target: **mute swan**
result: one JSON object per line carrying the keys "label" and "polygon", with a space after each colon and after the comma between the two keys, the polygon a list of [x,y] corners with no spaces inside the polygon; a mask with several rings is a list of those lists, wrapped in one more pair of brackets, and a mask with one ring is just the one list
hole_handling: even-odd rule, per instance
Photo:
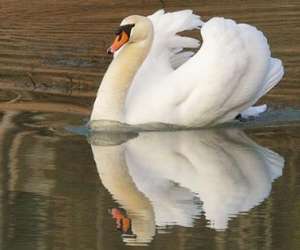
{"label": "mute swan", "polygon": [[117,145],[107,144],[107,137],[105,137],[105,147],[101,142],[101,134],[92,134],[92,150],[100,177],[103,184],[126,212],[132,223],[132,232],[137,238],[122,238],[129,244],[139,244],[151,241],[155,233],[155,226],[165,227],[173,224],[189,227],[193,226],[195,220],[204,210],[206,219],[210,221],[210,227],[219,230],[225,230],[229,219],[240,212],[246,212],[267,198],[271,190],[273,180],[281,175],[284,164],[284,159],[276,153],[268,149],[258,145],[247,137],[241,130],[234,129],[183,131],[177,132],[148,132],[142,133],[122,144],[116,139]]}
{"label": "mute swan", "polygon": [[[266,106],[252,107],[260,97],[264,95],[279,82],[283,75],[283,68],[280,60],[272,58],[267,40],[263,34],[254,27],[246,24],[238,24],[233,20],[215,17],[204,23],[190,10],[186,10],[169,13],[160,10],[148,17],[135,15],[127,17],[122,21],[116,34],[117,36],[108,52],[113,53],[114,57],[105,74],[97,94],[90,120],[111,120],[131,124],[136,124],[157,122],[188,126],[206,126],[233,120],[238,114],[253,115],[265,111]],[[178,35],[177,33],[187,30],[200,29],[203,42],[197,53],[185,50],[199,47],[199,40],[192,38]]]}

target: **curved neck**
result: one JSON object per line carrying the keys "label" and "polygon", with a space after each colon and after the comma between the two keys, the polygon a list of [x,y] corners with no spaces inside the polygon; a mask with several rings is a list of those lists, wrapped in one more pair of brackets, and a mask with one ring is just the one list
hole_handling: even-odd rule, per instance
{"label": "curved neck", "polygon": [[91,120],[113,120],[123,122],[124,120],[124,113],[123,111],[127,93],[135,75],[149,52],[152,42],[152,35],[149,35],[148,38],[140,42],[132,43],[127,44],[112,61],[105,75],[104,76],[97,94],[92,113]]}

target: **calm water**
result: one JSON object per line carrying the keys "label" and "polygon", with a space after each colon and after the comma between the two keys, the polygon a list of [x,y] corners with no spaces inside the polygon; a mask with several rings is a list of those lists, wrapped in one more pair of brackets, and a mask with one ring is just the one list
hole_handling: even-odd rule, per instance
{"label": "calm water", "polygon": [[130,136],[128,142],[124,137],[92,134],[88,139],[84,136],[73,134],[62,128],[72,124],[83,123],[82,117],[49,113],[25,113],[10,111],[1,114],[0,129],[0,165],[1,169],[0,236],[1,249],[17,250],[34,249],[163,249],[299,249],[300,245],[300,132],[300,125],[279,128],[257,129],[242,131],[237,129],[172,132],[142,133],[138,137]]}

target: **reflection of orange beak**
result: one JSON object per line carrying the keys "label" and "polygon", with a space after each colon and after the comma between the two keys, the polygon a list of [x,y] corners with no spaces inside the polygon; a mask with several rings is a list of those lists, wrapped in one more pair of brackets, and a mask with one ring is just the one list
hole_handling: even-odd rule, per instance
{"label": "reflection of orange beak", "polygon": [[108,54],[112,54],[114,53],[126,43],[129,39],[129,37],[126,32],[123,31],[118,35],[117,36],[113,42],[110,48],[108,48],[107,52]]}
{"label": "reflection of orange beak", "polygon": [[127,234],[132,234],[131,229],[131,222],[130,218],[127,217],[121,210],[117,208],[113,208],[111,211],[111,212],[113,219],[115,219],[117,225],[117,229],[119,229],[122,233]]}

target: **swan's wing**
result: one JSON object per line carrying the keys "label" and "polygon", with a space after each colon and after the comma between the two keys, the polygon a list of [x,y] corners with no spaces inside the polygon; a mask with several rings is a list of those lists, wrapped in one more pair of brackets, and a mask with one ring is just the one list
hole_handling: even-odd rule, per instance
{"label": "swan's wing", "polygon": [[185,10],[169,13],[165,13],[164,10],[159,10],[152,15],[147,17],[152,21],[154,33],[153,42],[150,51],[135,77],[133,84],[142,82],[145,86],[145,81],[150,84],[152,79],[153,75],[160,78],[168,74],[188,60],[196,52],[192,51],[183,51],[183,49],[193,49],[199,47],[200,44],[198,39],[179,35],[177,33],[198,28],[198,30],[203,23],[197,15],[193,14],[192,10]]}
{"label": "swan's wing", "polygon": [[[268,43],[262,32],[258,31],[256,28],[246,24],[238,24],[231,20],[227,20],[223,18],[213,18],[204,24],[201,30],[203,41],[202,47],[196,55],[170,75],[166,80],[163,87],[171,88],[171,84],[166,84],[169,82],[173,83],[174,90],[180,88],[169,100],[169,105],[176,112],[173,119],[176,123],[180,122],[186,124],[204,125],[227,121],[232,119],[241,112],[253,105],[261,95],[276,84],[281,77],[278,78],[269,86],[267,77],[273,61],[270,56],[270,52]],[[278,70],[283,71],[280,60]],[[177,104],[177,110],[174,109],[174,104]]]}
{"label": "swan's wing", "polygon": [[142,106],[142,110],[133,109],[134,111],[128,117],[128,122],[135,123],[159,121],[185,125],[196,125],[201,126],[231,120],[237,115],[251,106],[281,79],[283,70],[280,60],[271,58],[268,43],[262,32],[247,24],[238,24],[231,20],[220,18],[212,18],[202,26],[201,31],[203,43],[199,51],[192,57],[177,69],[172,71],[163,78],[160,78],[159,84],[153,84],[149,86],[146,92],[139,91],[140,99],[134,104]]}
{"label": "swan's wing", "polygon": [[175,69],[182,64],[191,57],[195,53],[192,51],[183,51],[183,49],[188,49],[195,48],[199,47],[199,40],[194,38],[179,35],[178,33],[184,31],[198,29],[202,26],[203,22],[200,20],[200,16],[193,14],[192,10],[186,10],[175,12],[169,13],[165,13],[164,10],[159,10],[152,15],[148,17],[152,22],[154,30],[154,39],[151,50],[145,63],[153,63],[153,66],[159,64],[160,67],[163,66],[169,71]]}

